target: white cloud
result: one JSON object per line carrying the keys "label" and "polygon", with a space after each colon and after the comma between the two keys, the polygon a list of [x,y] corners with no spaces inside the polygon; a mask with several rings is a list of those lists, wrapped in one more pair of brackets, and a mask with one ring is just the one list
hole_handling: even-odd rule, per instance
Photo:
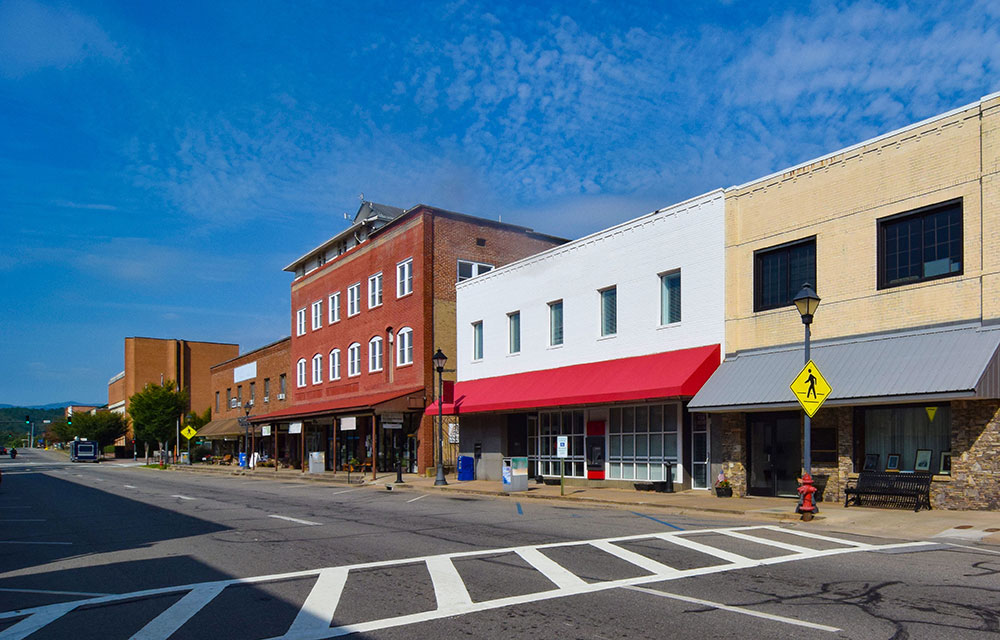
{"label": "white cloud", "polygon": [[15,78],[46,68],[65,69],[89,58],[97,58],[120,62],[124,57],[123,49],[110,38],[97,21],[66,6],[53,7],[29,0],[5,0],[0,6],[0,76]]}

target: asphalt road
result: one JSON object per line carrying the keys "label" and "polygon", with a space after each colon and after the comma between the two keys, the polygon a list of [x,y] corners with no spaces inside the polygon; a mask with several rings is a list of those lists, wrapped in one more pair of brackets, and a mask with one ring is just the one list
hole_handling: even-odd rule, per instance
{"label": "asphalt road", "polygon": [[0,638],[322,638],[348,635],[353,638],[760,638],[995,638],[1000,632],[1000,554],[987,548],[873,538],[811,525],[784,529],[771,521],[747,522],[535,501],[248,478],[187,474],[105,464],[72,465],[56,453],[25,451],[16,460],[0,459]]}

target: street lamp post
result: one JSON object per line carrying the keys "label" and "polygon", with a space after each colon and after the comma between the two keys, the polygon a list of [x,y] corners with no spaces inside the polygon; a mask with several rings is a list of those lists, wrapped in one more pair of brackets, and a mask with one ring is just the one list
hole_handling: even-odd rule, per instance
{"label": "street lamp post", "polygon": [[438,420],[438,451],[436,473],[435,486],[447,485],[444,472],[443,460],[443,373],[447,360],[447,356],[438,348],[432,359],[434,367],[438,374],[438,407],[439,411]]}
{"label": "street lamp post", "polygon": [[[800,292],[792,299],[801,317],[804,327],[804,365],[810,361],[810,341],[811,333],[810,328],[814,314],[820,302],[820,299],[809,283],[804,283]],[[811,417],[806,412],[804,423],[803,441],[804,451],[803,458],[804,474],[811,474]]]}
{"label": "street lamp post", "polygon": [[250,464],[249,439],[249,426],[250,428],[249,416],[251,412],[253,404],[249,399],[244,405],[245,419],[244,428],[245,432],[244,445],[243,447],[246,458],[244,469],[249,469]]}

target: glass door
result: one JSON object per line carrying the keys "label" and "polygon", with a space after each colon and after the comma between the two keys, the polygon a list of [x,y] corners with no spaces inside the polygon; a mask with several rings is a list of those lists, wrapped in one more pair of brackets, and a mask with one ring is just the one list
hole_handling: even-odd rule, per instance
{"label": "glass door", "polygon": [[753,414],[748,417],[749,473],[749,493],[752,495],[797,497],[797,478],[801,469],[801,437],[800,416],[796,411],[791,413]]}
{"label": "glass door", "polygon": [[706,414],[694,413],[692,419],[692,456],[691,477],[693,489],[707,489],[709,485],[708,471],[710,462],[709,439],[709,419]]}

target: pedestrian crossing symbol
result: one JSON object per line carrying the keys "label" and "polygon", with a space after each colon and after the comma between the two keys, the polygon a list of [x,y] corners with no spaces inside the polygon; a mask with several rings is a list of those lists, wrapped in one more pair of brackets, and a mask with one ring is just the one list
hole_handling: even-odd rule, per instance
{"label": "pedestrian crossing symbol", "polygon": [[195,436],[197,432],[195,429],[190,426],[188,426],[180,432],[184,437],[189,440]]}
{"label": "pedestrian crossing symbol", "polygon": [[812,418],[830,394],[831,388],[813,361],[811,359],[790,384],[790,388],[807,415]]}

